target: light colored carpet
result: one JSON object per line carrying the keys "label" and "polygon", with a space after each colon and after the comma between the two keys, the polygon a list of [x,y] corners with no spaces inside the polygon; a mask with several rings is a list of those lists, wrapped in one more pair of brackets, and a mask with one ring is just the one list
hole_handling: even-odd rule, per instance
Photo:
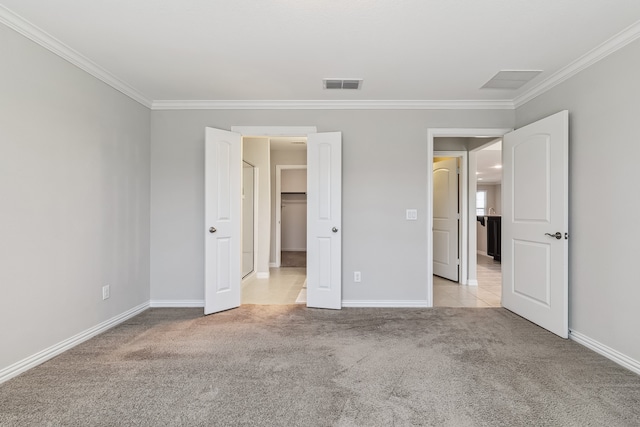
{"label": "light colored carpet", "polygon": [[308,309],[300,305],[279,306],[247,306],[203,318],[201,309],[152,309],[99,336],[1,385],[0,390],[0,426],[429,426],[632,426],[640,424],[640,377],[572,341],[563,340],[501,308],[382,309],[350,308],[339,311]]}

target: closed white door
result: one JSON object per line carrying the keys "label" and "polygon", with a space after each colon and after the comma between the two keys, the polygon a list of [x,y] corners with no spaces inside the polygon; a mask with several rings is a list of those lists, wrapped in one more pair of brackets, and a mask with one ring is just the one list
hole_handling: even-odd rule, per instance
{"label": "closed white door", "polygon": [[309,134],[307,142],[307,281],[307,307],[340,309],[342,302],[341,277],[341,164],[341,132]]}
{"label": "closed white door", "polygon": [[203,229],[205,240],[205,315],[237,307],[241,304],[241,199],[242,155],[241,134],[212,128],[206,128],[205,147],[205,223]]}
{"label": "closed white door", "polygon": [[505,135],[503,142],[503,208],[502,231],[502,270],[503,274],[502,305],[517,314],[564,338],[568,336],[568,111],[563,111]]}
{"label": "closed white door", "polygon": [[459,232],[458,185],[457,158],[448,158],[434,162],[433,167],[433,274],[457,282],[459,278],[458,251]]}

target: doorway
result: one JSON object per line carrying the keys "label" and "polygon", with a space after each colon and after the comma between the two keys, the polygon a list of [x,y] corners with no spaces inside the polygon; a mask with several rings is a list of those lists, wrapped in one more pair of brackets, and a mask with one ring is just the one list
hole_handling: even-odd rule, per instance
{"label": "doorway", "polygon": [[[459,277],[457,281],[446,280],[434,275],[427,275],[427,298],[431,306],[490,306],[487,302],[478,303],[477,255],[476,204],[475,200],[476,186],[476,155],[475,150],[489,141],[501,137],[512,129],[474,129],[454,128],[452,129],[428,129],[428,165],[434,165],[434,153],[440,156],[459,157],[467,160],[467,164],[461,166],[461,173],[467,173],[466,177],[461,176],[460,181],[461,194],[460,201],[460,233],[458,250],[460,263],[459,268]],[[432,266],[433,273],[434,253],[434,191],[432,179],[427,187],[428,200],[431,223],[427,235],[427,243],[430,250],[428,256],[428,265]],[[435,149],[436,138],[446,140]],[[439,299],[435,301],[434,285]],[[495,294],[493,298],[487,297],[495,303]]]}
{"label": "doorway", "polygon": [[260,193],[262,213],[257,215],[263,218],[259,233],[263,241],[258,257],[263,260],[263,267],[258,272],[243,279],[241,287],[241,303],[263,305],[306,304],[306,235],[307,215],[306,208],[307,186],[307,164],[306,136],[296,137],[267,137],[243,137],[243,156],[261,156],[263,169],[267,169],[269,182],[264,184]]}
{"label": "doorway", "polygon": [[495,306],[501,306],[502,286],[501,245],[502,213],[502,139],[498,139],[485,144],[474,150],[476,161],[476,195],[476,244],[477,262],[476,275],[479,291],[483,301]]}
{"label": "doorway", "polygon": [[[307,235],[307,307],[334,309],[340,309],[342,305],[342,228],[341,224],[342,212],[342,132],[317,132],[315,128],[297,127],[232,127],[231,131],[207,127],[205,131],[205,222],[208,234],[205,240],[205,295],[204,314],[210,314],[238,307],[241,303],[241,252],[241,193],[243,146],[243,137],[255,140],[273,135],[286,137],[304,135],[307,139],[307,194],[308,198]],[[260,193],[273,194],[269,187],[271,179],[258,180],[258,213],[256,278],[261,279],[270,277],[271,216],[270,196],[260,197]],[[256,173],[270,170],[269,144],[256,144],[263,155],[250,162],[256,166]]]}

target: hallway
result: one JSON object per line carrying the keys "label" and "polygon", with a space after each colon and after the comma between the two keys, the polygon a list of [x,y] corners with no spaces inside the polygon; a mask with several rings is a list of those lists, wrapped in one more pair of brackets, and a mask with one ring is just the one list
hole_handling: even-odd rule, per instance
{"label": "hallway", "polygon": [[435,307],[501,307],[501,264],[495,261],[490,257],[478,254],[477,263],[477,274],[478,286],[468,286],[453,282],[434,275],[433,278],[433,294]]}
{"label": "hallway", "polygon": [[[296,304],[299,296],[306,282],[306,268],[290,267],[284,267],[282,268],[270,268],[270,277],[267,279],[259,279],[254,276],[242,282],[241,289],[241,304],[276,305]],[[303,302],[306,302],[306,297]]]}

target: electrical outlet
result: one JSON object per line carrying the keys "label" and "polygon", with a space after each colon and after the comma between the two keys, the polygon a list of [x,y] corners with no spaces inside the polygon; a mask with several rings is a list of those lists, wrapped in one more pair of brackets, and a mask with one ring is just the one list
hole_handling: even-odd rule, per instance
{"label": "electrical outlet", "polygon": [[354,274],[354,282],[359,283],[361,282],[361,272],[359,271],[355,271]]}
{"label": "electrical outlet", "polygon": [[106,285],[102,287],[102,295],[104,301],[110,297],[110,286],[108,285]]}
{"label": "electrical outlet", "polygon": [[406,212],[406,220],[417,220],[417,209],[407,209]]}

